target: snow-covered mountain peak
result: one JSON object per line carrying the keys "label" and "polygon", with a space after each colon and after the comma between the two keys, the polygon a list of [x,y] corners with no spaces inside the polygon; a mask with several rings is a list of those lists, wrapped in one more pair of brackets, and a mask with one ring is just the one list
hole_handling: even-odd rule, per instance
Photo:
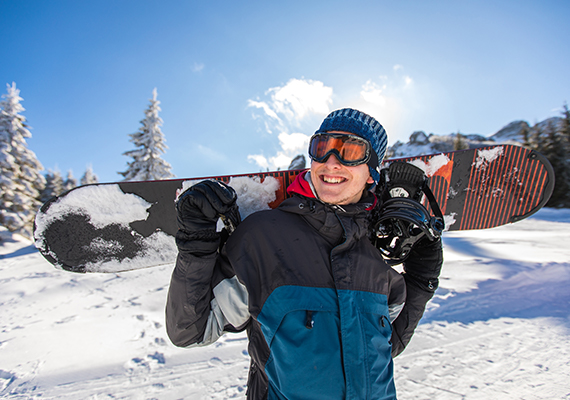
{"label": "snow-covered mountain peak", "polygon": [[[451,133],[446,135],[438,135],[433,133],[427,134],[423,131],[415,131],[410,136],[408,142],[404,143],[398,141],[388,148],[387,158],[397,158],[446,152],[461,149],[475,148],[499,144],[510,144],[521,145],[524,143],[525,131],[528,132],[531,128],[527,121],[518,120],[510,123],[488,137],[478,134]],[[549,124],[553,126],[562,123],[562,118],[558,117],[551,117],[537,124],[538,128],[546,128]]]}

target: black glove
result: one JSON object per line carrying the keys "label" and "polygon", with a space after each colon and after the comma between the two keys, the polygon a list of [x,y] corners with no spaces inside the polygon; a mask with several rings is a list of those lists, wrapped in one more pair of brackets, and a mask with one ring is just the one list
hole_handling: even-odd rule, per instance
{"label": "black glove", "polygon": [[432,292],[437,289],[439,282],[439,277],[443,261],[442,243],[441,238],[431,241],[426,237],[419,241],[412,249],[407,259],[403,263],[406,274],[418,285],[423,289]]}
{"label": "black glove", "polygon": [[191,187],[181,194],[177,203],[177,224],[179,229],[176,235],[176,243],[180,251],[186,251],[199,256],[214,253],[218,249],[220,242],[220,233],[216,231],[217,220],[221,217],[228,229],[234,229],[240,221],[239,209],[236,203],[237,196],[233,188],[220,181],[205,180]]}
{"label": "black glove", "polygon": [[380,180],[376,188],[376,195],[384,202],[392,198],[404,197],[412,199],[421,203],[424,189],[427,185],[428,179],[424,171],[410,163],[398,161],[390,163],[389,167],[383,168],[380,172]]}

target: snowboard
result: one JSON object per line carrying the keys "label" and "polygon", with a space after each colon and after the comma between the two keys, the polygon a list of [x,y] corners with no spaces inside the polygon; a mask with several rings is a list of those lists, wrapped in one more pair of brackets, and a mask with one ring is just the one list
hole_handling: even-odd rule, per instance
{"label": "snowboard", "polygon": [[[185,189],[204,179],[218,179],[232,186],[238,195],[238,204],[243,218],[254,212],[275,207],[288,196],[286,189],[302,170],[281,171],[187,179],[92,184],[78,187],[50,200],[43,205],[35,218],[34,235],[35,245],[46,259],[55,266],[74,272],[90,272],[113,273],[174,263],[177,255],[174,237],[177,230],[175,200]],[[519,221],[533,214],[546,204],[554,188],[554,173],[548,160],[539,153],[515,145],[497,145],[487,147],[429,155],[388,160],[383,161],[383,168],[395,161],[408,162],[422,169],[429,179],[428,183],[444,216],[446,231],[485,229]]]}

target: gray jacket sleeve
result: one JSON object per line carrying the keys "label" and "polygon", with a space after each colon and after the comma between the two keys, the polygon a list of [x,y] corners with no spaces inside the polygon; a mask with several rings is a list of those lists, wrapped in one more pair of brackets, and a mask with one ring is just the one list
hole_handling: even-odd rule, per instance
{"label": "gray jacket sleeve", "polygon": [[224,257],[217,253],[200,257],[181,251],[178,256],[176,264],[171,278],[166,307],[166,327],[170,340],[177,346],[182,347],[206,345],[214,342],[225,332],[235,332],[243,330],[249,320],[247,301],[248,297],[246,289],[231,272]]}

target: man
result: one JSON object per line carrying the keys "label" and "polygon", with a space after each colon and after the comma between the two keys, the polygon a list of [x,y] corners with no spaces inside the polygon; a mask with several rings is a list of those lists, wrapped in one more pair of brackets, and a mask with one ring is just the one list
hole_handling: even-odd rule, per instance
{"label": "man", "polygon": [[167,329],[172,342],[178,346],[205,345],[213,342],[224,333],[247,329],[251,360],[247,397],[253,399],[395,399],[392,357],[400,353],[408,343],[436,286],[442,262],[441,242],[425,240],[417,244],[404,264],[405,273],[399,274],[389,266],[368,238],[370,215],[378,200],[368,189],[379,181],[379,166],[385,154],[387,139],[384,129],[375,119],[357,110],[344,109],[331,112],[311,139],[309,153],[312,160],[310,171],[301,173],[287,191],[292,195],[276,209],[252,214],[239,225],[220,249],[220,234],[215,231],[218,217],[236,222],[235,191],[219,182],[205,181],[184,192],[177,203],[179,230],[177,237],[179,255],[172,277],[166,309]]}

